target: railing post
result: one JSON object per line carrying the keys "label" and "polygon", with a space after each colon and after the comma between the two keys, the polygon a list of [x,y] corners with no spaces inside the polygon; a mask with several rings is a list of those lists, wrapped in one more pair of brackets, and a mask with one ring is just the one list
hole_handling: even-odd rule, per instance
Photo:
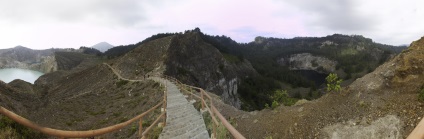
{"label": "railing post", "polygon": [[[217,126],[213,121],[213,134],[214,138],[218,138],[216,136],[216,130]],[[210,109],[211,109],[215,106],[213,106],[213,102],[212,99],[209,99],[210,103]],[[213,111],[211,110],[212,112],[211,113],[211,117],[215,117],[215,115]],[[204,93],[206,94],[206,92],[201,92]]]}
{"label": "railing post", "polygon": [[143,117],[141,117],[139,123],[139,137],[142,138],[143,137],[142,134],[143,133],[142,130],[143,129],[142,125],[143,121]]}
{"label": "railing post", "polygon": [[193,99],[193,92],[191,87],[189,87],[190,91],[189,94],[190,92],[190,99]]}
{"label": "railing post", "polygon": [[[167,113],[166,112],[167,102],[167,95],[166,94],[167,88],[165,87],[166,88],[164,92],[164,99],[163,108],[163,112]],[[165,115],[163,119],[163,127],[167,126],[166,125],[166,114]]]}
{"label": "railing post", "polygon": [[203,103],[206,103],[203,96],[202,90],[200,90],[201,97],[202,101],[201,99],[202,110],[204,110],[204,106],[205,104]]}

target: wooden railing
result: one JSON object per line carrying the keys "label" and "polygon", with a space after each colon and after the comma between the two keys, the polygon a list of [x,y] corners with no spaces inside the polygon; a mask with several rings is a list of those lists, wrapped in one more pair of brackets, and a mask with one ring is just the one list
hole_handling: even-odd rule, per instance
{"label": "wooden railing", "polygon": [[[138,120],[139,120],[139,137],[146,138],[146,136],[154,125],[156,125],[162,118],[164,127],[166,123],[166,103],[167,105],[166,96],[166,87],[165,85],[164,99],[153,107],[139,115],[138,115],[131,119],[127,121],[114,125],[99,129],[94,130],[82,131],[73,131],[54,129],[46,127],[41,126],[31,121],[12,112],[1,106],[0,107],[0,113],[18,123],[27,127],[35,130],[45,134],[51,136],[62,138],[80,138],[93,137],[116,131],[125,127]],[[142,125],[143,121],[143,117],[159,107],[162,105],[162,112],[150,126],[144,131]]]}
{"label": "wooden railing", "polygon": [[[163,74],[164,78],[165,78],[179,85],[182,90],[189,93],[197,98],[201,100],[202,111],[206,109],[209,113],[211,117],[213,125],[212,138],[216,138],[217,137],[216,132],[217,127],[221,125],[220,124],[216,118],[217,117],[224,126],[231,134],[234,138],[239,139],[245,139],[245,137],[232,126],[216,108],[213,103],[213,98],[205,91],[201,88],[188,85],[182,83],[176,79],[172,77],[164,75]],[[193,90],[200,93],[200,96],[196,94],[193,93]],[[209,100],[209,107],[207,104],[205,100],[205,98]],[[189,87],[189,90],[185,89]]]}

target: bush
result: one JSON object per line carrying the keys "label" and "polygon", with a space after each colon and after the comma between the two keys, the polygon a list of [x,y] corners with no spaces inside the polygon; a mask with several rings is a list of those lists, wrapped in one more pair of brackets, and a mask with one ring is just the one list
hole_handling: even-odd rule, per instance
{"label": "bush", "polygon": [[270,108],[268,103],[265,103],[265,109],[269,109]]}
{"label": "bush", "polygon": [[336,91],[336,92],[340,91],[341,87],[340,85],[342,81],[342,80],[338,78],[337,74],[333,73],[331,73],[326,77],[327,85],[327,90],[328,92],[332,91]]}
{"label": "bush", "polygon": [[279,103],[278,102],[274,100],[272,103],[271,107],[273,108],[271,109],[274,109],[279,106]]}
{"label": "bush", "polygon": [[274,96],[272,97],[273,101],[272,105],[270,106],[273,107],[275,101],[276,103],[277,101],[277,106],[278,104],[278,103],[282,103],[283,105],[288,106],[294,105],[297,101],[297,99],[289,97],[287,91],[285,90],[278,90],[274,92]]}

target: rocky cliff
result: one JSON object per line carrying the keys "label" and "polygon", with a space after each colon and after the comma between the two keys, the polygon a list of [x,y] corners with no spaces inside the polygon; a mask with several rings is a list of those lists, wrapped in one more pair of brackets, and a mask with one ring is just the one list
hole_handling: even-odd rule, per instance
{"label": "rocky cliff", "polygon": [[313,101],[304,101],[291,107],[283,106],[278,107],[272,110],[266,109],[260,111],[247,113],[241,113],[237,111],[224,111],[224,115],[235,117],[238,126],[238,130],[247,138],[261,138],[265,137],[280,138],[394,138],[392,139],[406,138],[421,120],[424,113],[423,109],[424,105],[419,99],[422,95],[424,80],[424,37],[419,40],[413,42],[409,48],[393,58],[378,67],[372,72],[358,79],[347,87],[338,92],[331,92]]}
{"label": "rocky cliff", "polygon": [[39,71],[45,73],[47,73],[52,72],[57,70],[57,66],[56,61],[54,54],[54,50],[53,49],[41,50],[34,50],[20,46],[18,46],[13,48],[0,50],[0,68],[16,68],[29,69]]}
{"label": "rocky cliff", "polygon": [[222,97],[225,102],[230,104],[237,108],[241,108],[241,103],[238,92],[238,86],[240,83],[241,77],[247,76],[252,73],[256,72],[247,60],[242,60],[230,55],[222,53],[215,47],[207,43],[202,39],[199,31],[193,30],[195,31],[188,32],[182,35],[176,35],[173,40],[168,51],[169,54],[166,62],[167,68],[164,74],[173,76],[187,83],[201,87]]}
{"label": "rocky cliff", "polygon": [[232,61],[228,57],[235,57],[228,54],[226,59],[223,54],[210,44],[206,43],[201,37],[200,31],[189,31],[183,34],[177,34],[170,36],[157,39],[143,43],[123,56],[115,60],[110,64],[126,77],[136,79],[141,79],[148,75],[160,73],[174,77],[187,84],[201,87],[222,97],[225,102],[232,105],[237,108],[241,108],[241,103],[238,92],[237,92],[241,77],[243,77],[256,72],[247,60]]}
{"label": "rocky cliff", "polygon": [[302,53],[298,54],[293,54],[286,58],[279,58],[278,63],[284,66],[288,66],[290,70],[314,70],[321,73],[330,73],[335,71],[337,63],[337,61],[331,60],[325,57],[321,56],[315,56],[310,53]]}

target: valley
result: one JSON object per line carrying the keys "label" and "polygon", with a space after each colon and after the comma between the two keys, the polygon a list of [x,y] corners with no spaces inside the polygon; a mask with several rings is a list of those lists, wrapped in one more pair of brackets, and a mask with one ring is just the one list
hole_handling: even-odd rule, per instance
{"label": "valley", "polygon": [[[422,67],[423,63],[424,37],[414,42],[408,48],[380,44],[362,36],[336,34],[323,37],[307,37],[288,39],[258,37],[251,43],[237,43],[228,37],[206,35],[198,28],[178,33],[157,34],[139,43],[111,48],[103,53],[90,53],[95,50],[84,48],[77,50],[56,50],[45,57],[54,57],[54,67],[32,84],[17,79],[8,84],[0,81],[0,105],[41,125],[66,130],[85,130],[101,128],[127,120],[149,109],[164,97],[159,83],[147,78],[152,77],[169,76],[177,79],[185,84],[198,87],[210,92],[218,109],[245,138],[343,138],[347,137],[370,138],[405,138],[417,124],[423,114],[422,110],[423,102],[418,100],[418,92],[422,91],[424,80]],[[327,92],[325,79],[329,73],[336,73],[342,80],[342,90],[338,92]],[[118,132],[101,136],[105,138],[137,138],[136,132],[131,128],[138,126],[135,124]],[[6,63],[12,63],[14,58],[19,59],[17,50],[13,50]],[[146,120],[150,122],[160,112],[156,112]],[[31,63],[22,59],[16,61]],[[283,99],[275,99],[282,94]],[[278,101],[277,106],[272,106]]]}

